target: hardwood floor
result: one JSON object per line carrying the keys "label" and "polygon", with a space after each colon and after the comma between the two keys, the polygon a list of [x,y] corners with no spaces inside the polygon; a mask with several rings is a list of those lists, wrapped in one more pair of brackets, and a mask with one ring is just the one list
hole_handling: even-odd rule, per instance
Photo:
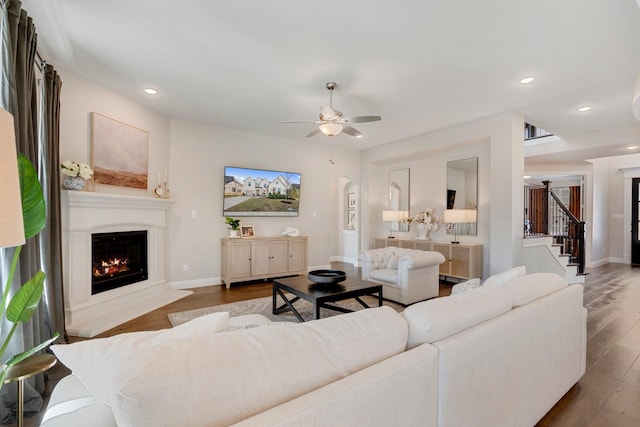
{"label": "hardwood floor", "polygon": [[[589,270],[585,286],[584,303],[589,311],[587,330],[588,337],[587,350],[587,371],[583,377],[546,415],[536,426],[624,427],[640,425],[640,270],[623,264],[609,264]],[[194,289],[194,294],[103,333],[98,337],[105,337],[127,332],[162,329],[171,327],[167,317],[169,313],[271,295],[271,284],[267,282],[258,282],[246,285],[235,286],[228,290],[222,286],[213,286]],[[59,364],[49,371],[48,389],[52,389],[57,381],[69,373],[67,368]],[[345,270],[349,274],[358,274],[358,270],[349,264],[335,263],[333,267]],[[40,415],[24,419],[26,426],[38,426]],[[440,296],[449,295],[451,285],[440,284]],[[71,337],[71,343],[80,339]]]}

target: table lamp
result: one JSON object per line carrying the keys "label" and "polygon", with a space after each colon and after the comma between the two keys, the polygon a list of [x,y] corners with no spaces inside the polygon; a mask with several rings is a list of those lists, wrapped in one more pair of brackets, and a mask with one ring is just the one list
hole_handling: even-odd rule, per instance
{"label": "table lamp", "polygon": [[0,154],[0,199],[0,248],[19,246],[25,244],[25,239],[22,212],[22,202],[19,181],[15,134],[13,116],[6,110],[0,108]]}
{"label": "table lamp", "polygon": [[402,220],[408,216],[408,211],[392,210],[383,210],[382,213],[382,221],[390,223],[389,227],[390,235],[388,238],[394,238],[393,233],[393,222],[398,222]]}
{"label": "table lamp", "polygon": [[450,242],[453,244],[457,244],[461,243],[457,240],[457,228],[456,224],[472,223],[476,222],[477,215],[477,211],[472,209],[448,209],[444,211],[444,216],[443,221],[446,223],[454,224],[454,241]]}

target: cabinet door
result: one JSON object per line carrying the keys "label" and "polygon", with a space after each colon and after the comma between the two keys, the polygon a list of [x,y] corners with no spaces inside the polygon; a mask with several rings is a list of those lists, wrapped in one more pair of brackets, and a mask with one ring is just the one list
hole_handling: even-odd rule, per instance
{"label": "cabinet door", "polygon": [[457,277],[469,279],[470,269],[470,254],[471,252],[469,247],[453,245],[451,249],[452,254],[451,259],[451,275]]}
{"label": "cabinet door", "polygon": [[229,279],[235,279],[249,277],[251,276],[251,244],[248,242],[234,242],[229,244]]}
{"label": "cabinet door", "polygon": [[413,241],[407,240],[399,240],[398,243],[400,248],[413,249],[415,249],[415,244]]}
{"label": "cabinet door", "polygon": [[374,249],[376,249],[385,248],[387,244],[387,239],[385,238],[376,238],[374,242]]}
{"label": "cabinet door", "polygon": [[433,247],[433,251],[441,253],[445,258],[445,262],[439,265],[439,275],[450,275],[450,259],[451,261],[450,252],[450,245],[445,245],[434,243]]}
{"label": "cabinet door", "polygon": [[289,241],[289,272],[306,271],[306,240],[302,239],[293,239]]}
{"label": "cabinet door", "polygon": [[427,251],[431,251],[433,250],[432,243],[429,241],[416,241],[415,244],[415,249],[420,250]]}
{"label": "cabinet door", "polygon": [[270,250],[271,244],[269,240],[262,241],[255,241],[251,242],[251,276],[257,276],[268,275],[270,272]]}
{"label": "cabinet door", "polygon": [[288,240],[272,240],[270,243],[270,255],[269,259],[270,269],[269,273],[273,274],[286,273],[288,270]]}

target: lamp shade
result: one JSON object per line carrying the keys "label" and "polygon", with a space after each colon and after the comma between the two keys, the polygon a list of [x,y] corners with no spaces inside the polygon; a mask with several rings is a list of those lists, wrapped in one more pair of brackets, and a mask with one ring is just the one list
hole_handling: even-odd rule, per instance
{"label": "lamp shade", "polygon": [[472,209],[448,209],[444,211],[444,215],[443,222],[448,223],[459,224],[476,222],[477,215],[477,211]]}
{"label": "lamp shade", "polygon": [[0,247],[8,247],[19,246],[25,243],[25,239],[22,212],[22,205],[18,172],[18,166],[14,125],[12,115],[4,109],[0,109],[0,223]]}
{"label": "lamp shade", "polygon": [[342,125],[334,123],[326,123],[321,125],[320,124],[319,128],[321,132],[328,136],[333,136],[337,135],[342,132],[343,128]]}
{"label": "lamp shade", "polygon": [[383,222],[387,222],[400,221],[407,217],[408,213],[408,211],[395,210],[384,210],[386,211],[382,211],[382,218]]}

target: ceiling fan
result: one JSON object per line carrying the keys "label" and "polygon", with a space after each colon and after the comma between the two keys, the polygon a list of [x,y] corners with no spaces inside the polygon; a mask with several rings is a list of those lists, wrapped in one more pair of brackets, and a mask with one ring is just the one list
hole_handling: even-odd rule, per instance
{"label": "ceiling fan", "polygon": [[325,86],[329,90],[330,96],[330,102],[328,107],[322,105],[319,116],[319,120],[309,121],[283,121],[280,123],[311,123],[320,124],[317,128],[308,133],[305,137],[311,137],[321,132],[328,136],[336,136],[342,132],[356,138],[362,138],[362,133],[348,124],[353,123],[362,123],[382,120],[380,116],[364,116],[344,117],[342,112],[334,109],[332,103],[332,94],[337,85],[335,82],[327,82]]}

